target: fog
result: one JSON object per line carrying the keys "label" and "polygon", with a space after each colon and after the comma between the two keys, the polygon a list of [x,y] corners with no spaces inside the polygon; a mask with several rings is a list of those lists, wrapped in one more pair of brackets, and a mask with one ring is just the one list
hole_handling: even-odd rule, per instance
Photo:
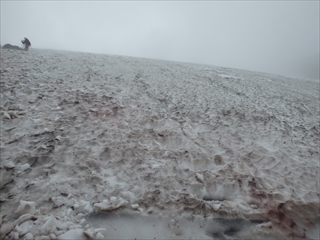
{"label": "fog", "polygon": [[1,1],[1,45],[8,43],[21,46],[21,41],[25,36],[30,39],[33,48],[53,49],[119,55],[175,61],[196,63],[244,69],[277,74],[317,79],[319,78],[319,1],[313,1],[243,1],[235,2],[231,1],[193,2],[186,1],[164,2],[141,1],[137,2],[81,1]]}

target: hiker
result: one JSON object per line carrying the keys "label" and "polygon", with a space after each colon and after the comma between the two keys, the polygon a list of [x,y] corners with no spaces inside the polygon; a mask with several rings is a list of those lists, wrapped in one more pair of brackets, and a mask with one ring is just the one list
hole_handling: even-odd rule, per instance
{"label": "hiker", "polygon": [[25,47],[24,48],[27,52],[28,50],[31,45],[31,43],[28,38],[25,37],[24,40],[20,41],[24,44]]}

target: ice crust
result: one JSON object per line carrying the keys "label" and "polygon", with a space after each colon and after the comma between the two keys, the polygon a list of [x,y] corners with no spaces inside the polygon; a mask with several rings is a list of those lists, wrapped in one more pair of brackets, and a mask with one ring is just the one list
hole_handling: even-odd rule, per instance
{"label": "ice crust", "polygon": [[0,147],[1,161],[0,176],[1,226],[0,239],[109,239],[138,238],[249,239],[317,239],[319,235],[319,138],[320,134],[319,117],[319,82],[314,80],[294,78],[227,68],[129,57],[72,52],[34,49],[28,52],[1,49],[0,113],[1,133]]}

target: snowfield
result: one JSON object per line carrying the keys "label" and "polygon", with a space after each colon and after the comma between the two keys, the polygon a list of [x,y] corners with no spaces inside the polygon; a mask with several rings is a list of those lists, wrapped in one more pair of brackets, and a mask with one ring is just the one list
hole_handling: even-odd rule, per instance
{"label": "snowfield", "polygon": [[319,196],[319,147],[320,141],[319,80],[301,79],[220,67],[119,56],[49,50],[31,49],[29,52],[1,49],[1,105],[1,139],[0,143],[1,165],[0,199],[1,203],[0,239],[258,239],[318,239],[320,211]]}

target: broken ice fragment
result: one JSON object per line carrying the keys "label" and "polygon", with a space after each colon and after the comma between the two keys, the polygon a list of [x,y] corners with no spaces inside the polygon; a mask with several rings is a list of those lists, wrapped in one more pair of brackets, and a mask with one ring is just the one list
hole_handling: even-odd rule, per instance
{"label": "broken ice fragment", "polygon": [[10,169],[15,167],[15,164],[11,161],[9,161],[4,164],[4,168],[9,169]]}
{"label": "broken ice fragment", "polygon": [[30,232],[25,235],[25,239],[30,240],[34,239],[33,233],[32,235]]}
{"label": "broken ice fragment", "polygon": [[36,203],[35,202],[20,200],[20,204],[17,209],[16,212],[17,213],[20,215],[27,214],[25,213],[34,214],[35,212],[35,207]]}
{"label": "broken ice fragment", "polygon": [[10,119],[11,119],[11,116],[6,112],[4,112],[3,115],[5,118]]}
{"label": "broken ice fragment", "polygon": [[85,235],[83,233],[83,229],[73,229],[71,230],[70,230],[63,234],[59,236],[59,240],[63,240],[80,239],[86,239]]}
{"label": "broken ice fragment", "polygon": [[96,236],[96,239],[105,239],[104,235],[102,235],[102,234],[98,232]]}
{"label": "broken ice fragment", "polygon": [[18,240],[19,238],[19,236],[18,232],[12,232],[11,235],[14,240]]}
{"label": "broken ice fragment", "polygon": [[13,119],[14,118],[18,118],[18,117],[17,113],[13,111],[9,111],[8,113],[11,117]]}
{"label": "broken ice fragment", "polygon": [[212,205],[214,210],[216,211],[219,210],[219,209],[221,205],[221,203],[217,203],[219,204],[214,204]]}
{"label": "broken ice fragment", "polygon": [[58,220],[53,216],[51,215],[49,218],[41,228],[41,232],[44,233],[49,233],[54,231],[58,228],[60,228],[60,224]]}
{"label": "broken ice fragment", "polygon": [[18,111],[17,114],[19,115],[23,115],[27,113],[26,111]]}
{"label": "broken ice fragment", "polygon": [[59,141],[60,141],[62,137],[59,135],[54,138]]}
{"label": "broken ice fragment", "polygon": [[139,204],[131,204],[132,209],[138,210],[137,209],[139,208]]}
{"label": "broken ice fragment", "polygon": [[7,92],[3,94],[10,100],[12,101],[16,98],[10,94],[12,93],[11,92]]}
{"label": "broken ice fragment", "polygon": [[90,239],[94,239],[93,233],[89,230],[85,231],[83,233],[86,237],[86,238]]}
{"label": "broken ice fragment", "polygon": [[114,197],[112,197],[113,202],[109,202],[108,200],[103,200],[103,202],[99,203],[95,203],[94,206],[101,209],[102,210],[108,211],[117,209],[121,207],[122,206],[126,205],[128,202],[125,200],[124,200],[121,198],[118,199]]}
{"label": "broken ice fragment", "polygon": [[21,166],[20,170],[23,171],[24,171],[30,168],[30,167],[29,163],[28,163],[21,165]]}
{"label": "broken ice fragment", "polygon": [[32,119],[34,123],[38,123],[41,122],[41,119]]}
{"label": "broken ice fragment", "polygon": [[52,233],[48,236],[50,236],[50,239],[57,239],[56,235],[53,233]]}
{"label": "broken ice fragment", "polygon": [[90,213],[94,211],[93,210],[89,202],[84,208],[85,211]]}
{"label": "broken ice fragment", "polygon": [[199,182],[203,183],[204,181],[203,175],[199,173],[196,174],[196,178]]}
{"label": "broken ice fragment", "polygon": [[8,110],[15,110],[22,111],[23,109],[24,108],[20,105],[13,105],[15,104],[11,105],[8,107]]}
{"label": "broken ice fragment", "polygon": [[158,164],[153,164],[152,167],[152,169],[155,169],[160,167],[160,165]]}
{"label": "broken ice fragment", "polygon": [[70,207],[67,211],[67,216],[69,216],[71,214],[72,210]]}

